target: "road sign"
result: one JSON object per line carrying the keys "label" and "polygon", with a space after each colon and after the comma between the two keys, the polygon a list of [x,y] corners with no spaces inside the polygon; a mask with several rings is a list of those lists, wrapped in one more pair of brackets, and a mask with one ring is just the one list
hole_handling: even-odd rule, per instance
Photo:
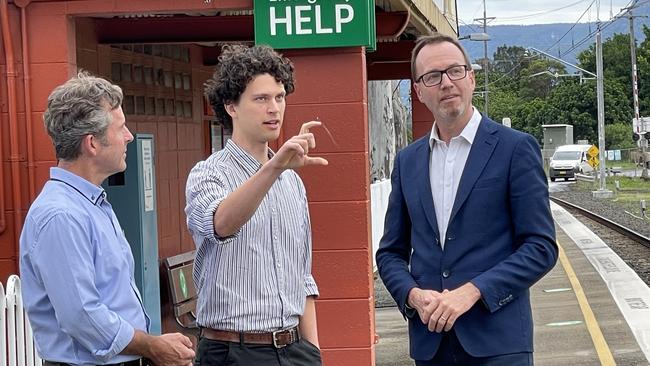
{"label": "road sign", "polygon": [[593,168],[597,168],[599,165],[599,160],[597,156],[593,156],[587,160],[587,163]]}
{"label": "road sign", "polygon": [[591,157],[597,157],[599,152],[599,149],[594,145],[593,145],[588,149],[587,154]]}
{"label": "road sign", "polygon": [[254,0],[254,18],[255,44],[267,44],[278,49],[302,48],[365,46],[372,51],[376,47],[375,0],[369,0],[361,1],[335,0]]}

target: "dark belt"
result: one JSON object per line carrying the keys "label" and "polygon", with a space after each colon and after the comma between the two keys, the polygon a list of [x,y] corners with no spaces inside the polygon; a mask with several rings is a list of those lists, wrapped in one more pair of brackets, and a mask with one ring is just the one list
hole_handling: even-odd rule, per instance
{"label": "dark belt", "polygon": [[247,344],[252,344],[271,345],[277,348],[282,348],[295,342],[299,341],[300,337],[297,326],[288,329],[271,332],[256,333],[252,332],[239,332],[213,329],[209,328],[202,328],[201,336],[210,340],[228,342],[239,342]]}
{"label": "dark belt", "polygon": [[[103,366],[146,366],[150,365],[150,364],[149,360],[141,358],[136,360],[126,362],[110,364],[102,365]],[[44,361],[42,366],[71,366],[70,364],[57,362]]]}

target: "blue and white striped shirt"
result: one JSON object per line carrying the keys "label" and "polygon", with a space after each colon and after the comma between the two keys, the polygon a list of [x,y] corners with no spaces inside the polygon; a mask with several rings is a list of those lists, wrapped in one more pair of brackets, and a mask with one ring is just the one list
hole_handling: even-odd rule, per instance
{"label": "blue and white striped shirt", "polygon": [[221,238],[216,236],[213,220],[217,207],[228,195],[253,176],[262,167],[259,162],[229,139],[224,149],[197,164],[190,173],[186,188],[186,204],[187,225],[197,247],[193,278],[199,294],[197,305],[197,322],[201,327],[237,331],[271,331],[296,326],[304,310],[306,296],[318,295],[317,286],[311,274],[311,230],[305,188],[299,176],[292,170],[285,170],[272,186],[251,218],[232,236]]}

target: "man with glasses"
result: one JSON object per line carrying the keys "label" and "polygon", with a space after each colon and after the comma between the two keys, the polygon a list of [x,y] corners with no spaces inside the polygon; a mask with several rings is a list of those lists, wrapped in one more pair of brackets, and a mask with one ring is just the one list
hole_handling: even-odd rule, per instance
{"label": "man with glasses", "polygon": [[506,365],[533,365],[533,326],[528,289],[555,265],[558,253],[539,145],[532,136],[500,125],[480,114],[472,105],[475,77],[466,53],[455,38],[437,34],[418,39],[412,54],[411,70],[418,99],[431,111],[434,122],[431,132],[396,155],[392,179],[392,189],[385,221],[385,231],[376,257],[380,276],[409,323],[410,354],[418,366],[443,365],[483,366]]}

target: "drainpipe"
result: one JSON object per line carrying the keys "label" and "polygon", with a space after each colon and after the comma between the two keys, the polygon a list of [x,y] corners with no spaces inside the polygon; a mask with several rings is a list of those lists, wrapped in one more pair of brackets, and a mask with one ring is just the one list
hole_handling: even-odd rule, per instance
{"label": "drainpipe", "polygon": [[20,7],[21,13],[21,30],[22,50],[23,72],[25,115],[27,146],[27,160],[29,191],[29,202],[33,202],[35,198],[35,173],[34,150],[33,130],[32,119],[31,90],[31,79],[29,59],[30,61],[28,45],[26,9],[30,2],[29,0],[14,1],[14,4]]}
{"label": "drainpipe", "polygon": [[[14,212],[14,232],[17,239],[20,234],[21,228],[21,219],[20,210],[21,196],[20,171],[19,166],[20,158],[18,148],[18,128],[16,88],[16,77],[14,52],[12,36],[10,28],[8,10],[8,0],[0,0],[0,20],[3,37],[7,74],[8,103],[9,115],[10,156],[9,158],[11,167]],[[18,247],[16,239],[16,252]]]}

